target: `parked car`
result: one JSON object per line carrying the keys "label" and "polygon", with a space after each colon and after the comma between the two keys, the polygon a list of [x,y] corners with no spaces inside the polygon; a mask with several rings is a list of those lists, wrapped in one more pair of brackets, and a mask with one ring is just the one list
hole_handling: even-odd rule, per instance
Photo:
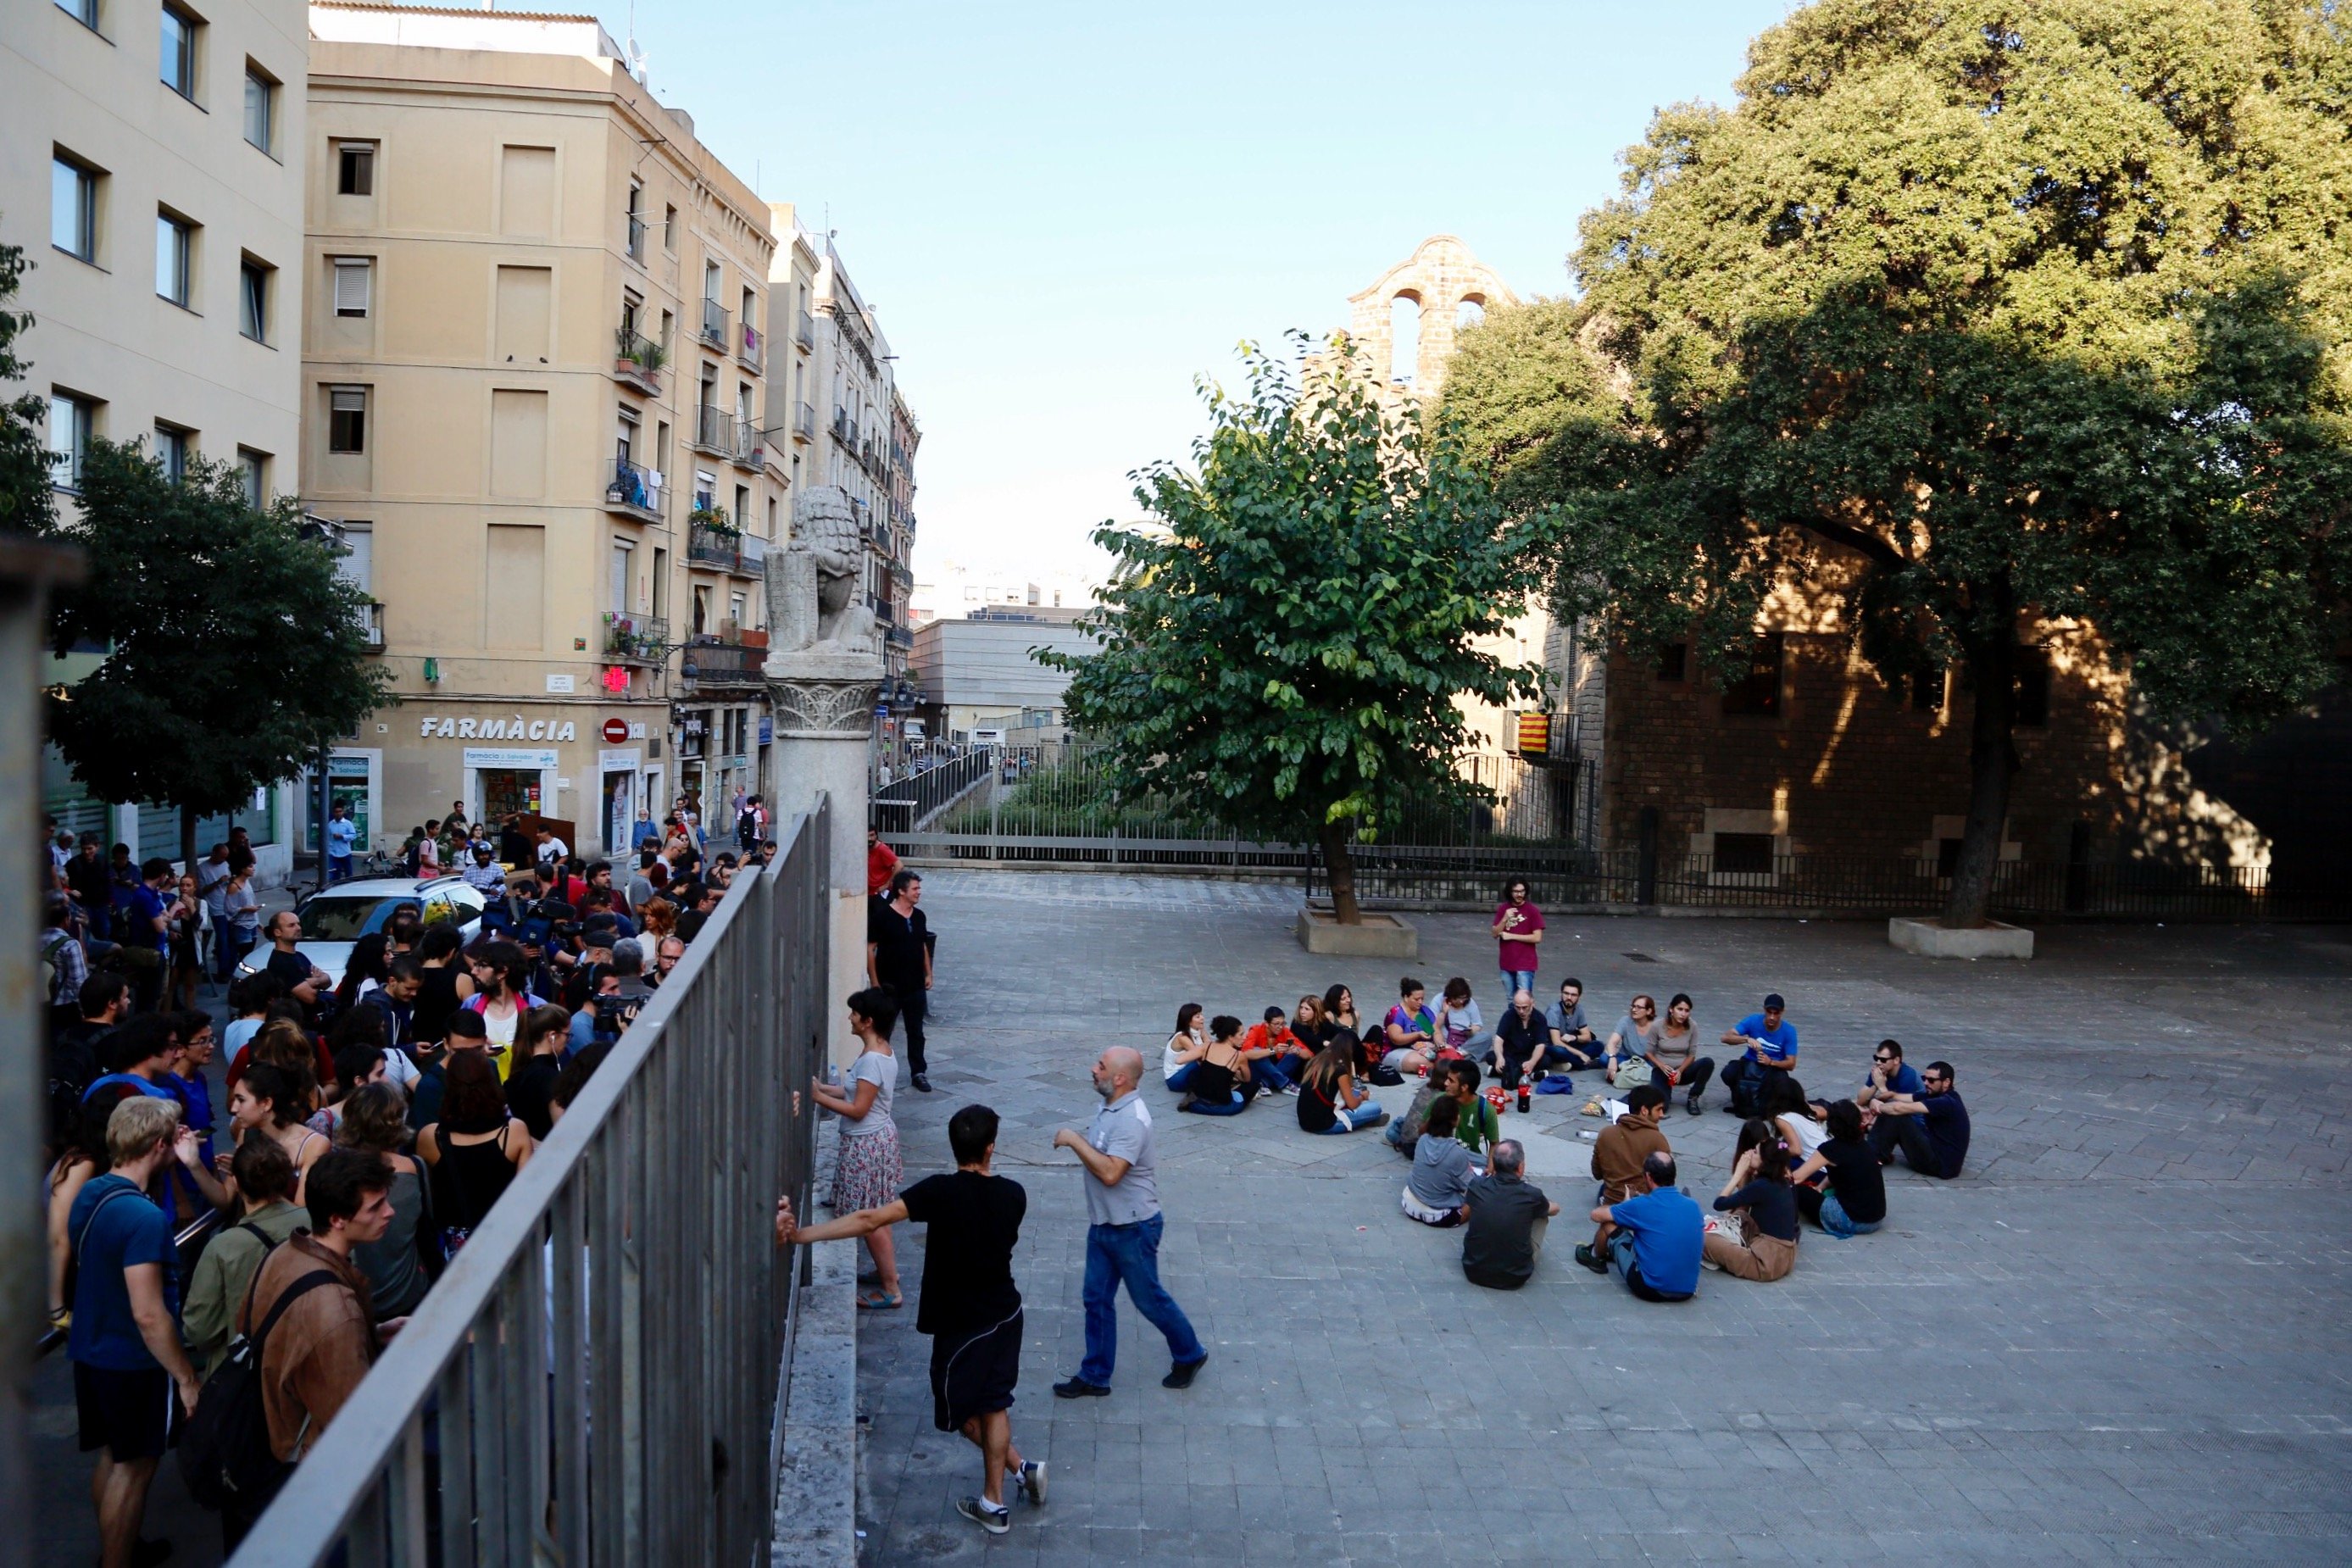
{"label": "parked car", "polygon": [[[381,878],[347,881],[311,895],[296,905],[302,930],[296,950],[339,984],[356,939],[384,929],[401,908],[417,909],[427,926],[454,920],[468,943],[478,934],[485,897],[456,876],[428,879]],[[239,975],[254,973],[266,964],[272,950],[265,941],[239,963]]]}

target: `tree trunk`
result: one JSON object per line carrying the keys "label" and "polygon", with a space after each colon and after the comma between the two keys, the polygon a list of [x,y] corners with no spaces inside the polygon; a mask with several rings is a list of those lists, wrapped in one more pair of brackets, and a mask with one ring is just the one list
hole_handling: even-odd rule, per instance
{"label": "tree trunk", "polygon": [[1970,738],[1970,797],[1961,847],[1942,923],[1955,929],[1982,926],[1987,921],[2011,785],[2018,763],[2011,738],[2015,701],[2015,639],[2009,616],[2001,616],[1991,636],[1965,644],[1966,665],[1973,685]]}
{"label": "tree trunk", "polygon": [[1349,845],[1350,823],[1325,823],[1320,831],[1320,842],[1329,879],[1335,921],[1343,925],[1361,924],[1361,915],[1356,894],[1353,862]]}
{"label": "tree trunk", "polygon": [[183,874],[194,874],[197,864],[197,838],[198,815],[194,807],[184,805],[180,809],[180,843]]}

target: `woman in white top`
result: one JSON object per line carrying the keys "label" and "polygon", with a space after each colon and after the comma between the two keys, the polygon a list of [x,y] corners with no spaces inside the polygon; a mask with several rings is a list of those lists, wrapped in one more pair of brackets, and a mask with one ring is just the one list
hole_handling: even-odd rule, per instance
{"label": "woman in white top", "polygon": [[[904,1175],[892,1108],[898,1067],[888,1038],[898,1016],[898,1005],[887,991],[869,987],[848,997],[849,1026],[862,1047],[841,1089],[816,1079],[811,1081],[815,1103],[845,1120],[830,1205],[836,1216],[895,1203]],[[866,1242],[877,1271],[877,1289],[859,1293],[856,1300],[861,1310],[894,1310],[903,1302],[890,1226],[880,1226],[866,1234]]]}
{"label": "woman in white top", "polygon": [[1831,1137],[1826,1123],[1827,1106],[1808,1102],[1800,1085],[1787,1074],[1776,1074],[1769,1094],[1769,1113],[1791,1157],[1791,1166],[1801,1164],[1821,1148]]}
{"label": "woman in white top", "polygon": [[1202,1020],[1204,1009],[1200,1003],[1186,1003],[1180,1007],[1175,1026],[1163,1052],[1163,1079],[1167,1088],[1172,1091],[1182,1092],[1192,1078],[1192,1067],[1204,1056],[1209,1043]]}

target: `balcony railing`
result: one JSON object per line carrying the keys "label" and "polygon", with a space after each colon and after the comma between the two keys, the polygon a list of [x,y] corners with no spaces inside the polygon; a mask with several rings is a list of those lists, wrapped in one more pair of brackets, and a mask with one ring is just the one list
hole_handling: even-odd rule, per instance
{"label": "balcony railing", "polygon": [[748,321],[740,324],[740,336],[739,357],[743,363],[756,372],[763,363],[764,338]]}
{"label": "balcony railing", "polygon": [[704,404],[697,408],[692,444],[698,448],[720,457],[731,458],[737,455],[738,429],[734,416],[723,409]]}
{"label": "balcony railing", "polygon": [[701,688],[738,688],[757,687],[762,684],[761,668],[767,658],[767,648],[713,642],[695,645],[685,650],[687,659],[696,666],[695,683]]}
{"label": "balcony railing", "polygon": [[604,498],[606,507],[651,521],[658,521],[662,514],[662,489],[654,471],[616,456]]}
{"label": "balcony railing", "polygon": [[381,650],[385,645],[383,616],[383,605],[373,601],[363,607],[358,618],[365,647],[374,650]]}
{"label": "balcony railing", "polygon": [[658,397],[662,392],[661,372],[667,361],[667,349],[625,323],[615,330],[616,353],[614,374]]}
{"label": "balcony railing", "polygon": [[794,439],[803,443],[812,442],[816,433],[817,424],[815,409],[811,405],[803,402],[794,405],[792,421],[792,433]]}
{"label": "balcony railing", "polygon": [[803,310],[798,312],[795,329],[795,342],[803,352],[813,352],[815,341],[814,318],[809,311]]}
{"label": "balcony railing", "polygon": [[911,648],[914,639],[913,631],[907,627],[894,625],[887,629],[886,639],[888,646],[900,648]]}
{"label": "balcony railing", "polygon": [[740,569],[740,534],[698,521],[689,525],[688,554],[690,563],[733,572]]}
{"label": "balcony railing", "polygon": [[769,541],[758,535],[747,532],[739,537],[737,571],[747,575],[764,575],[769,549]]}
{"label": "balcony railing", "polygon": [[832,434],[848,448],[854,457],[858,439],[857,424],[844,408],[836,407],[831,428]]}
{"label": "balcony railing", "polygon": [[603,657],[608,660],[625,664],[653,666],[663,663],[669,632],[667,617],[604,613],[604,640]]}
{"label": "balcony railing", "polygon": [[723,353],[729,348],[729,326],[731,313],[719,305],[716,300],[706,300],[703,303],[701,336],[704,342]]}

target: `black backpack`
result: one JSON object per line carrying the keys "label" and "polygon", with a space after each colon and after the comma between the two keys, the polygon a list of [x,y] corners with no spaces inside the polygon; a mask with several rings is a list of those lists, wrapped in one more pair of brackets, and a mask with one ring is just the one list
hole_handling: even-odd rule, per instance
{"label": "black backpack", "polygon": [[[266,1502],[290,1467],[276,1458],[270,1444],[261,1370],[267,1337],[291,1304],[313,1289],[338,1282],[333,1271],[322,1267],[287,1285],[254,1333],[233,1339],[224,1360],[205,1380],[198,1405],[181,1433],[177,1448],[178,1464],[189,1493],[204,1507],[219,1510],[235,1500]],[[261,1271],[257,1267],[247,1294],[247,1311]]]}

